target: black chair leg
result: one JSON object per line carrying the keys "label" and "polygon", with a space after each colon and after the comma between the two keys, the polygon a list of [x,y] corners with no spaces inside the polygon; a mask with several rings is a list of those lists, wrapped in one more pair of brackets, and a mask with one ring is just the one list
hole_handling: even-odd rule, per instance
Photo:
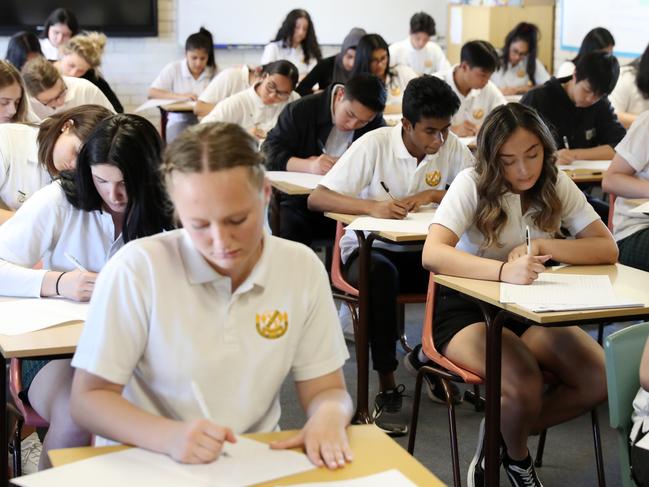
{"label": "black chair leg", "polygon": [[399,334],[399,339],[402,347],[405,352],[408,353],[412,351],[412,347],[408,344],[405,328],[405,304],[399,302],[397,312],[397,322]]}
{"label": "black chair leg", "polygon": [[598,487],[605,487],[606,484],[605,477],[600,432],[597,410],[594,408],[591,412],[591,419],[593,435],[593,439],[595,452],[598,481]]}
{"label": "black chair leg", "polygon": [[412,455],[414,454],[414,450],[416,438],[416,433],[418,422],[422,384],[424,373],[420,370],[417,375],[413,401],[413,407],[411,416],[409,437],[407,450]]}
{"label": "black chair leg", "polygon": [[13,474],[15,478],[22,475],[21,441],[22,429],[23,423],[24,421],[22,417],[17,417],[16,426],[12,442],[12,446]]}
{"label": "black chair leg", "polygon": [[543,459],[543,455],[546,437],[547,429],[544,429],[540,434],[537,449],[536,456],[534,462],[534,466],[538,468],[538,467],[542,467]]}
{"label": "black chair leg", "polygon": [[464,400],[469,403],[473,404],[476,412],[483,412],[485,408],[485,400],[481,397],[480,392],[480,387],[478,384],[474,384],[473,391],[465,390],[464,395]]}
{"label": "black chair leg", "polygon": [[441,378],[441,380],[444,391],[447,407],[450,439],[451,445],[452,465],[453,471],[454,487],[461,487],[461,480],[459,466],[459,461],[455,411],[453,403],[452,393],[448,384],[448,380]]}

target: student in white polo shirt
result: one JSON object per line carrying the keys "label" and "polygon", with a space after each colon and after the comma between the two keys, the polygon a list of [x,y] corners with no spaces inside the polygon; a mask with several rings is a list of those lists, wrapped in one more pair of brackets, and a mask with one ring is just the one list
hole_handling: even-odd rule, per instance
{"label": "student in white polo shirt", "polygon": [[56,113],[75,107],[89,104],[100,105],[115,113],[112,105],[103,93],[93,84],[86,79],[62,76],[53,64],[42,57],[38,57],[26,62],[22,70],[22,75],[28,92],[30,96],[30,104],[33,111],[40,119],[44,119]]}
{"label": "student in white polo shirt", "polygon": [[401,41],[389,45],[390,59],[393,65],[403,64],[412,68],[418,75],[425,74],[430,74],[450,68],[450,64],[440,46],[430,39],[436,34],[435,22],[433,18],[428,14],[424,12],[418,12],[413,15],[410,20],[410,33],[408,37]]}
{"label": "student in white polo shirt", "polygon": [[[173,217],[159,172],[162,143],[156,128],[141,116],[120,114],[109,117],[98,123],[79,153],[76,172],[61,172],[61,177],[29,198],[10,220],[0,226],[0,296],[47,297],[60,296],[73,300],[88,301],[93,293],[96,277],[108,259],[126,242],[173,228]],[[22,370],[23,391],[19,394],[50,424],[38,468],[50,466],[47,451],[52,448],[88,445],[91,436],[72,421],[69,411],[69,397],[72,380],[72,371],[69,360],[24,360]],[[66,254],[76,259],[83,268],[79,268]],[[42,269],[32,268],[39,261],[43,262]]]}
{"label": "student in white polo shirt", "polygon": [[[201,27],[199,31],[188,36],[185,45],[185,58],[167,64],[152,83],[148,91],[148,97],[156,99],[189,100],[196,101],[199,95],[209,84],[216,72],[216,67],[212,35],[208,30]],[[174,112],[168,114],[166,130],[166,141],[171,141],[185,128],[198,122],[196,116],[190,112],[182,113]]]}
{"label": "student in white polo shirt", "polygon": [[300,97],[294,90],[297,84],[299,75],[297,68],[289,61],[283,60],[272,62],[262,67],[262,79],[253,86],[222,101],[207,115],[202,119],[200,123],[223,122],[235,123],[241,126],[247,131],[259,139],[265,139],[266,133],[275,126],[280,113],[286,105]]}
{"label": "student in white polo shirt", "polygon": [[199,117],[203,117],[209,113],[221,101],[254,85],[260,80],[262,67],[254,67],[245,65],[223,69],[216,75],[199,95],[194,108],[194,114]]}
{"label": "student in white polo shirt", "polygon": [[[79,424],[101,437],[164,453],[183,463],[208,463],[219,457],[224,441],[234,441],[233,434],[277,430],[281,414],[278,392],[289,373],[294,378],[299,399],[309,418],[298,436],[271,446],[281,448],[304,445],[312,463],[336,469],[352,459],[345,431],[352,415],[352,403],[345,387],[342,366],[348,355],[340,330],[326,272],[316,255],[304,246],[272,236],[263,230],[264,214],[271,193],[255,140],[236,124],[212,123],[189,128],[167,148],[163,168],[169,192],[183,228],[129,244],[102,269],[73,364],[77,368],[72,393],[72,415]],[[206,418],[191,389],[194,381],[202,393],[212,419]]]}
{"label": "student in white polo shirt", "polygon": [[637,58],[628,65],[621,68],[619,77],[616,85],[614,89],[608,97],[620,122],[624,127],[628,129],[638,116],[649,109],[649,99],[646,94],[649,93],[649,44],[640,58]]}
{"label": "student in white polo shirt", "polygon": [[[516,102],[496,108],[486,119],[479,133],[476,166],[461,172],[455,179],[435,214],[424,248],[423,265],[433,272],[462,277],[527,285],[535,281],[545,269],[544,264],[551,258],[563,263],[580,265],[613,264],[618,258],[617,248],[608,230],[579,189],[555,164],[556,150],[552,134],[535,110]],[[509,319],[502,329],[502,401],[501,428],[504,451],[502,462],[512,486],[541,487],[527,448],[528,436],[578,416],[594,408],[607,397],[603,349],[578,326],[549,328]],[[483,313],[474,301],[451,289],[438,287],[435,309],[433,336],[436,349],[453,361],[484,378],[486,326]],[[484,421],[475,455],[469,466],[467,486],[484,486]],[[557,377],[557,384],[545,390],[542,369]],[[411,363],[426,361],[425,356],[411,357]],[[530,243],[526,244],[526,228],[530,229]]]}
{"label": "student in white polo shirt", "polygon": [[451,129],[455,134],[461,137],[475,136],[486,116],[496,107],[506,103],[506,99],[498,88],[490,79],[499,64],[497,52],[488,41],[470,41],[463,45],[460,56],[461,62],[448,70],[434,74],[451,85],[461,102],[460,110],[453,116]]}
{"label": "student in white polo shirt", "polygon": [[[400,219],[426,205],[439,203],[444,196],[447,186],[461,170],[473,164],[473,158],[469,150],[449,131],[451,118],[459,106],[459,100],[448,84],[434,77],[426,75],[411,80],[404,93],[402,122],[394,127],[379,128],[362,136],[344,153],[307,199],[311,210],[358,214],[368,214],[375,217]],[[428,276],[421,266],[421,245],[402,247],[375,241],[371,256],[370,344],[373,366],[378,374],[380,391],[375,400],[374,411],[375,424],[394,436],[407,433],[407,426],[395,418],[401,407],[402,397],[405,387],[395,383],[394,373],[398,364],[396,356],[397,325],[396,320],[396,301],[398,293],[411,292],[426,292]],[[359,262],[356,236],[349,230],[340,241],[343,271],[350,284],[358,287],[359,273]]]}
{"label": "student in white polo shirt", "polygon": [[74,169],[76,165],[76,158],[81,146],[99,121],[111,115],[111,111],[97,105],[84,105],[54,115],[46,119],[38,126],[14,123],[8,124],[0,124],[0,224],[9,219],[20,206],[34,193],[51,182],[61,171]]}

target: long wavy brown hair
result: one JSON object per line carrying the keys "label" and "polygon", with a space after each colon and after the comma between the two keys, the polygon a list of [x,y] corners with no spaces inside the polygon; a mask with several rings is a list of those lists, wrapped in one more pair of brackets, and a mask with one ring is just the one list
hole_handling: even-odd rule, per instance
{"label": "long wavy brown hair", "polygon": [[533,210],[533,220],[537,228],[548,233],[558,233],[560,228],[561,202],[556,191],[558,172],[555,162],[556,145],[550,131],[534,109],[517,103],[509,103],[493,110],[485,120],[478,134],[477,143],[477,160],[475,168],[477,174],[478,210],[474,223],[484,237],[483,249],[493,246],[503,247],[503,243],[499,240],[500,234],[507,221],[507,215],[502,204],[502,197],[512,189],[504,175],[504,166],[500,156],[501,148],[515,131],[520,128],[528,131],[537,136],[543,148],[544,153],[542,170],[538,180],[532,188],[525,192],[524,199]]}

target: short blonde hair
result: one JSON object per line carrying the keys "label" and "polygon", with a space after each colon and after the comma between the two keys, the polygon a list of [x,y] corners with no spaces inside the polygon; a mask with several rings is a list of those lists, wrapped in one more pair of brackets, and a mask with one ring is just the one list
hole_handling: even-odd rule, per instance
{"label": "short blonde hair", "polygon": [[74,53],[81,57],[89,64],[92,70],[101,64],[101,60],[107,40],[107,38],[104,34],[97,32],[86,32],[73,37],[66,42],[62,48],[63,55]]}
{"label": "short blonde hair", "polygon": [[166,148],[163,160],[162,170],[168,188],[171,189],[171,179],[174,172],[185,174],[212,172],[239,167],[247,167],[250,172],[250,181],[258,188],[262,187],[264,176],[263,156],[259,153],[257,141],[241,127],[236,124],[219,122],[194,125],[183,132]]}
{"label": "short blonde hair", "polygon": [[32,97],[36,97],[41,93],[53,87],[62,77],[54,65],[43,57],[39,56],[26,62],[22,69],[22,74],[27,90]]}
{"label": "short blonde hair", "polygon": [[25,122],[27,117],[27,105],[25,87],[21,76],[17,69],[9,62],[4,60],[0,60],[0,89],[3,89],[17,83],[20,87],[21,91],[21,97],[11,122]]}

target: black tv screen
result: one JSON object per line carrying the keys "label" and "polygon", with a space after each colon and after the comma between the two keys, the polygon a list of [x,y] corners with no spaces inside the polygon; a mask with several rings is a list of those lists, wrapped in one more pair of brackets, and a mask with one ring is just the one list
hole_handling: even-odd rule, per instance
{"label": "black tv screen", "polygon": [[45,21],[52,11],[60,7],[64,7],[76,14],[81,30],[95,30],[103,32],[108,36],[131,37],[157,36],[157,0],[34,0],[0,0],[0,35],[11,35],[21,30],[32,30],[40,34]]}

